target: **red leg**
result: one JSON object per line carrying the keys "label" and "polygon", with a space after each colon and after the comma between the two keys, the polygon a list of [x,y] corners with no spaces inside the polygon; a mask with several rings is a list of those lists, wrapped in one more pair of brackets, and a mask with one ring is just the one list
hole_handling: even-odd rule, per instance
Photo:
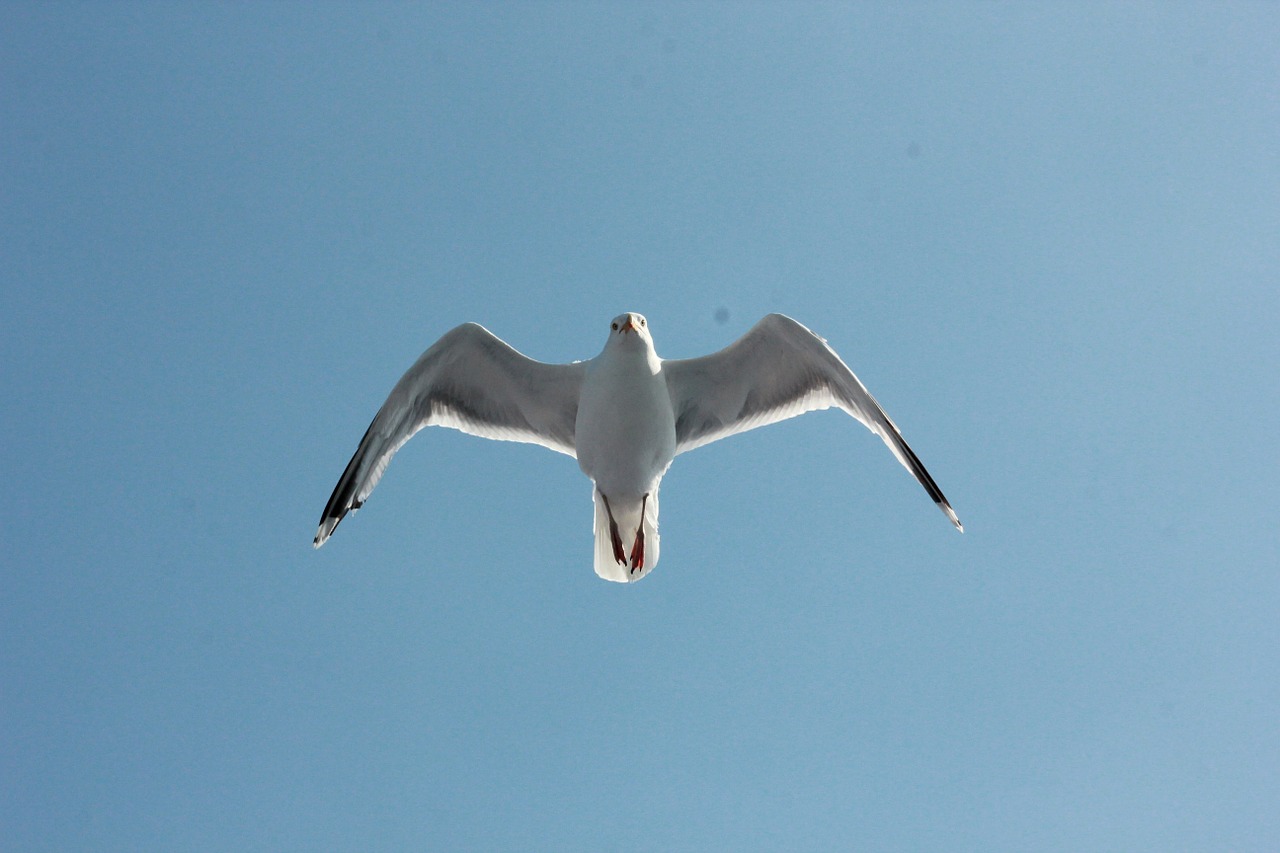
{"label": "red leg", "polygon": [[607,498],[601,492],[601,497],[604,502],[609,519],[611,542],[615,560],[620,565],[627,565],[624,548],[616,522],[613,517]]}
{"label": "red leg", "polygon": [[616,523],[611,520],[610,525],[610,532],[615,561],[621,565],[625,566],[627,562],[622,541]]}
{"label": "red leg", "polygon": [[638,570],[642,570],[644,566],[644,539],[645,541],[643,521],[645,508],[647,503],[647,494],[642,500],[641,519],[641,523],[637,530],[630,558],[631,573],[633,574]]}
{"label": "red leg", "polygon": [[630,563],[631,573],[633,574],[638,570],[642,570],[644,566],[644,533],[642,528],[637,531],[630,557]]}

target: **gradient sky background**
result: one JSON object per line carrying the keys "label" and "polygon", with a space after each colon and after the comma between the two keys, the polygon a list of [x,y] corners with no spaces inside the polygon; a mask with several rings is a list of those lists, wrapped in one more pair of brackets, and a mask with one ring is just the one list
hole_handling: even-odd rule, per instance
{"label": "gradient sky background", "polygon": [[[1277,508],[1280,333],[1280,8],[1273,4],[570,5],[4,4],[0,9],[0,335],[4,490],[0,551],[0,847],[16,850],[353,850],[448,849],[1275,850],[1280,840],[1280,549]],[[591,488],[570,460],[542,449],[429,430],[403,449],[371,501],[318,553],[310,543],[327,495],[391,384],[439,334],[470,319],[546,362],[592,358],[621,310],[645,312],[664,357],[697,356],[726,345],[768,311],[789,313],[829,339],[897,422],[967,524],[959,536],[875,436],[836,412],[811,415],[681,456],[663,483],[661,566],[631,588],[602,582],[591,573]]]}

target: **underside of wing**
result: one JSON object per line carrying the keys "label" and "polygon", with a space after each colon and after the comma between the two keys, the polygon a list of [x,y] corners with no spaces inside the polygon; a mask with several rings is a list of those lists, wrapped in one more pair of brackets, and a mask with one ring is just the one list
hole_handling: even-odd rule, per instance
{"label": "underside of wing", "polygon": [[529,359],[477,324],[466,324],[451,331],[428,349],[397,383],[369,427],[336,486],[323,513],[314,542],[320,548],[348,512],[359,508],[376,486],[395,452],[417,432],[426,426],[445,426],[485,438],[538,444],[572,456],[578,396],[584,370],[581,363],[554,365]]}
{"label": "underside of wing", "polygon": [[[736,342],[716,353],[701,358],[663,361],[676,417],[677,454],[735,434],[807,413],[842,403],[837,392],[841,379],[856,378],[823,341],[794,320],[777,314],[765,317]],[[867,424],[867,419],[856,411],[851,413]]]}
{"label": "underside of wing", "polygon": [[782,314],[767,315],[741,338],[719,352],[701,358],[663,361],[676,418],[677,454],[741,432],[781,421],[807,412],[838,406],[880,436],[902,465],[912,473],[957,528],[964,529],[939,488],[901,436],[900,431],[853,372],[823,340],[801,324]]}

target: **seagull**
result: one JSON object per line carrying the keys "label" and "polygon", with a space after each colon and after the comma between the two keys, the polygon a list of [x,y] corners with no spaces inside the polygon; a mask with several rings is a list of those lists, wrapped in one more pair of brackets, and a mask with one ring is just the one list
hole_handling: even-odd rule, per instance
{"label": "seagull", "polygon": [[444,426],[489,439],[533,443],[575,458],[593,486],[596,575],[609,581],[630,582],[644,578],[659,562],[658,497],[660,481],[677,455],[729,436],[817,410],[839,407],[878,435],[961,533],[964,529],[952,507],[891,419],[826,341],[786,315],[769,314],[729,347],[700,358],[665,360],[657,355],[645,316],[630,311],[613,318],[603,352],[591,360],[552,365],[528,358],[478,324],[467,322],[444,335],[401,377],[374,418],[338,482],[322,514],[313,547],[322,547],[349,512],[359,509],[379,482],[394,454],[424,426]]}

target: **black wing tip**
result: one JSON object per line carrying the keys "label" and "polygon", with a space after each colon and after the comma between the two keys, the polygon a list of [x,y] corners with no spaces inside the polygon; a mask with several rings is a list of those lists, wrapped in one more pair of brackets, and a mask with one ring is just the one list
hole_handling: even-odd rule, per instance
{"label": "black wing tip", "polygon": [[939,496],[934,498],[935,502],[942,511],[960,533],[964,533],[964,526],[947,500],[939,494]]}
{"label": "black wing tip", "polygon": [[965,531],[963,525],[943,493],[914,452],[895,429],[898,445],[910,461],[910,469],[912,473],[941,510],[961,534]]}
{"label": "black wing tip", "polygon": [[313,548],[318,549],[328,540],[341,521],[341,517],[334,517],[326,515],[322,518],[318,527],[317,532],[313,540]]}
{"label": "black wing tip", "polygon": [[[313,547],[319,549],[330,538],[347,515],[350,510],[343,510],[335,513],[328,511],[322,517],[313,541]],[[350,509],[359,508],[357,504]]]}
{"label": "black wing tip", "polygon": [[374,427],[371,423],[360,446],[352,457],[330,496],[324,509],[313,544],[314,548],[318,549],[330,538],[337,527],[349,512],[359,509],[364,502],[358,498],[355,480],[355,472],[364,456],[367,440]]}
{"label": "black wing tip", "polygon": [[316,535],[313,541],[313,547],[318,549],[331,537],[345,517],[351,512],[357,510],[363,505],[363,501],[352,499],[348,502],[344,500],[339,501],[339,495],[336,491],[320,520]]}

